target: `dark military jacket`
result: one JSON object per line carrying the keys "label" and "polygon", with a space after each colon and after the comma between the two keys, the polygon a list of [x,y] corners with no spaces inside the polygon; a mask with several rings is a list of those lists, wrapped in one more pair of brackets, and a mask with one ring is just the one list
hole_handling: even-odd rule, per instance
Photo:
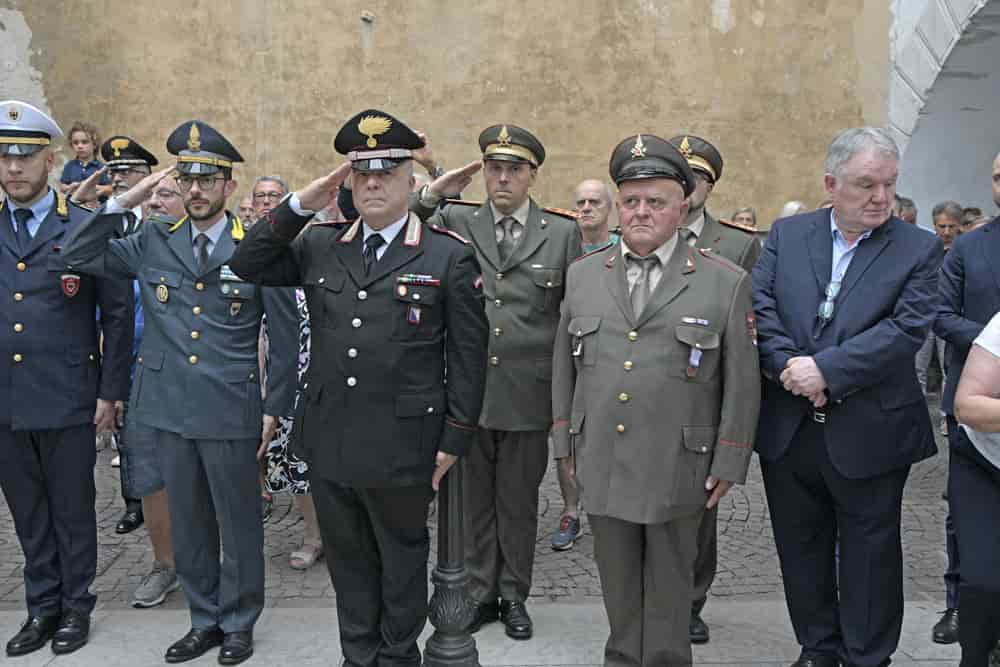
{"label": "dark military jacket", "polygon": [[309,464],[310,474],[351,486],[376,487],[429,484],[438,451],[462,456],[471,444],[482,403],[487,336],[479,266],[469,245],[446,232],[425,227],[413,214],[367,276],[364,269],[362,220],[356,221],[345,230],[340,225],[314,224],[301,231],[310,218],[298,216],[286,201],[251,229],[230,264],[239,275],[262,285],[303,285],[310,315],[311,357],[295,422],[294,448]]}
{"label": "dark military jacket", "polygon": [[410,208],[430,224],[443,226],[470,240],[483,269],[483,286],[490,329],[486,392],[480,423],[485,428],[512,431],[530,431],[547,430],[551,424],[552,345],[555,337],[567,266],[581,254],[581,234],[572,213],[540,208],[532,199],[526,225],[516,247],[506,261],[501,262],[495,234],[495,225],[489,201],[481,205],[450,200],[439,210],[426,208],[414,197]]}
{"label": "dark military jacket", "polygon": [[[57,196],[57,202],[39,228],[28,251],[20,254],[12,223],[10,202],[0,201],[0,289],[5,305],[0,311],[0,350],[4,359],[0,366],[0,425],[15,430],[35,430],[62,428],[93,422],[97,398],[122,401],[127,396],[133,332],[133,304],[131,284],[126,281],[98,279],[67,270],[61,258],[61,246],[79,221],[63,197]],[[102,359],[98,323],[104,335]]]}
{"label": "dark military jacket", "polygon": [[[293,413],[298,351],[298,319],[293,290],[267,290],[241,280],[227,265],[244,231],[238,219],[227,213],[230,231],[221,235],[204,270],[197,269],[189,219],[144,222],[137,232],[119,240],[113,237],[122,226],[122,214],[106,214],[103,209],[91,215],[66,242],[61,260],[78,270],[101,276],[138,279],[144,314],[144,330],[131,392],[129,420],[191,439],[260,439],[263,414],[288,417]],[[262,404],[258,360],[258,340],[261,318],[266,311],[270,348],[266,403]]]}
{"label": "dark military jacket", "polygon": [[755,234],[743,226],[727,221],[720,221],[711,216],[706,209],[703,229],[697,240],[696,247],[713,251],[740,266],[747,272],[751,272],[761,252],[761,245]]}

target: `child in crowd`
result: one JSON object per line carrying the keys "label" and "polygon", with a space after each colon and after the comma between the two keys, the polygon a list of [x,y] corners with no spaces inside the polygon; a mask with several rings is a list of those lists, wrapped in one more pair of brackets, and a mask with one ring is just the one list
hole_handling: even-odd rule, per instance
{"label": "child in crowd", "polygon": [[[96,159],[96,153],[100,140],[97,130],[92,124],[78,122],[73,125],[68,137],[70,147],[75,155],[74,159],[65,164],[60,181],[60,191],[67,196],[71,196],[81,182],[103,166],[101,162]],[[105,200],[111,193],[110,180],[106,173],[101,179],[97,189],[99,199],[80,203],[86,206],[92,207]]]}

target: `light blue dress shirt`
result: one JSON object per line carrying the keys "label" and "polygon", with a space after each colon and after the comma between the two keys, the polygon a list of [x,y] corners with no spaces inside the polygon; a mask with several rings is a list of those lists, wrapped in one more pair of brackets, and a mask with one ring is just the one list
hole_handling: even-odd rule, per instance
{"label": "light blue dress shirt", "polygon": [[870,237],[872,230],[865,231],[851,246],[837,227],[834,209],[830,208],[830,224],[833,243],[832,245],[831,282],[841,282],[848,269],[860,242]]}

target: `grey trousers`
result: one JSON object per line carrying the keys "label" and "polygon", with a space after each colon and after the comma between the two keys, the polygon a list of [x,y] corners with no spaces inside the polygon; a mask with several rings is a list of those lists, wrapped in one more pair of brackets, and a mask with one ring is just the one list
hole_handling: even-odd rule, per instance
{"label": "grey trousers", "polygon": [[[218,626],[227,633],[252,629],[264,606],[264,575],[263,532],[256,452],[258,440],[190,440],[166,431],[149,429],[149,437],[154,437],[168,497],[177,575],[189,603],[192,626],[200,630]],[[223,560],[220,565],[220,541]]]}
{"label": "grey trousers", "polygon": [[929,332],[923,344],[916,354],[915,359],[915,368],[918,381],[924,394],[927,392],[927,387],[928,369],[932,359],[935,346],[937,350],[938,359],[942,376],[942,391],[945,374],[945,351],[946,341],[936,336],[933,332]]}
{"label": "grey trousers", "polygon": [[694,582],[692,610],[700,614],[707,600],[707,596],[715,577],[718,559],[717,519],[718,515],[718,504],[710,510],[704,511],[698,528],[697,545],[697,553],[694,564]]}
{"label": "grey trousers", "polygon": [[530,592],[537,529],[539,487],[548,463],[547,431],[498,431],[481,428],[468,454],[464,459],[464,502],[465,562],[469,575],[468,592],[477,603],[486,603],[500,599],[525,602]]}
{"label": "grey trousers", "polygon": [[601,580],[603,596],[610,627],[610,635],[606,644],[604,666],[609,667],[669,667],[693,664],[688,630],[697,535],[701,513],[658,524],[639,524],[610,517],[587,514],[594,538],[594,553]]}

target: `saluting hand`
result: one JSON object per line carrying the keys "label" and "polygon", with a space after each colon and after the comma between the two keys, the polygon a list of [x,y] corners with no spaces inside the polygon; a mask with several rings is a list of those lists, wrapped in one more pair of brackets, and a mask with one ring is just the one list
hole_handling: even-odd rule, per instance
{"label": "saluting hand", "polygon": [[171,166],[162,170],[147,175],[134,186],[124,193],[116,197],[117,203],[126,209],[133,209],[148,199],[161,180],[175,171],[175,167]]}
{"label": "saluting hand", "polygon": [[432,478],[432,487],[434,491],[438,491],[440,483],[443,478],[449,469],[454,465],[457,460],[457,456],[440,451],[438,451],[436,458],[435,469]]}
{"label": "saluting hand", "polygon": [[313,181],[303,189],[297,192],[300,204],[304,209],[312,211],[319,211],[327,207],[331,201],[336,201],[339,188],[351,172],[351,163],[346,161],[329,174]]}
{"label": "saluting hand", "polygon": [[107,170],[107,166],[105,165],[80,182],[71,185],[68,191],[71,195],[70,200],[75,203],[80,204],[96,200],[98,199],[98,194],[97,187],[102,176]]}
{"label": "saluting hand", "polygon": [[733,485],[731,481],[722,480],[710,475],[706,478],[705,487],[706,491],[710,491],[711,494],[706,504],[706,509],[713,509],[728,492]]}
{"label": "saluting hand", "polygon": [[451,170],[446,172],[427,186],[428,192],[432,195],[439,197],[445,197],[452,194],[461,192],[471,183],[473,175],[482,169],[482,162],[478,160],[463,167]]}
{"label": "saluting hand", "polygon": [[812,400],[817,394],[821,394],[827,387],[825,379],[812,356],[799,356],[790,358],[779,378],[785,389],[796,395],[808,397]]}

